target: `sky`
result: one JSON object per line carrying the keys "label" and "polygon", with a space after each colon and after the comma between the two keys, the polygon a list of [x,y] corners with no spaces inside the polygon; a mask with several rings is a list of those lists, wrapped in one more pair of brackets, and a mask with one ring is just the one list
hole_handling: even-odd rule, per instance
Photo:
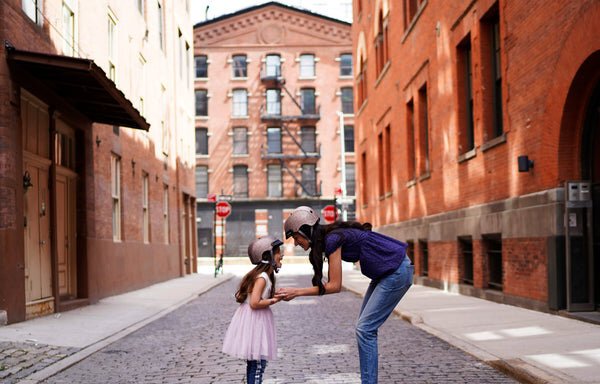
{"label": "sky", "polygon": [[[269,0],[191,0],[192,20],[193,24],[206,20],[206,15],[211,19],[227,14],[235,12],[241,9],[269,2]],[[352,0],[276,0],[280,3],[297,8],[301,8],[333,18],[339,19],[348,22],[352,22]],[[208,5],[208,10],[205,9]]]}

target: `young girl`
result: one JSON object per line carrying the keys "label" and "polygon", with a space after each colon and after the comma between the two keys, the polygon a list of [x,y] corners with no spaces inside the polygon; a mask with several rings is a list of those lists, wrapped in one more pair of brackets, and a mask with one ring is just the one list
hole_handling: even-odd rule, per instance
{"label": "young girl", "polygon": [[223,341],[223,352],[238,358],[247,359],[247,384],[257,384],[262,383],[262,376],[266,367],[267,361],[275,358],[277,349],[273,316],[270,305],[277,303],[281,299],[274,297],[275,287],[275,274],[281,266],[282,255],[280,249],[283,242],[272,236],[265,236],[253,241],[248,248],[248,254],[252,264],[257,265],[245,275],[235,296],[240,305],[234,314]]}

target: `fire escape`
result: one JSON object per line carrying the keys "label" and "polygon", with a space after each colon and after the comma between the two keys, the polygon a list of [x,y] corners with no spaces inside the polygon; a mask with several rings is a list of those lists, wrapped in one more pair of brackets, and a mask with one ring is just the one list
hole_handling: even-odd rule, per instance
{"label": "fire escape", "polygon": [[[311,88],[303,89],[300,95],[300,101],[287,89],[285,80],[282,76],[280,56],[268,55],[261,71],[261,82],[264,87],[266,96],[266,103],[261,106],[260,113],[262,123],[267,126],[267,145],[262,147],[261,158],[266,161],[277,160],[282,170],[286,172],[293,178],[295,186],[299,186],[306,197],[321,197],[321,187],[316,184],[316,165],[320,156],[320,145],[316,144],[315,126],[320,119],[320,107],[315,105],[315,90]],[[309,165],[314,165],[314,179],[304,180],[304,171],[302,179],[298,177],[293,167]],[[278,149],[276,144],[272,148],[269,136],[269,127],[280,128],[280,145]],[[281,100],[282,92],[288,95],[293,103],[292,107],[297,113],[284,113]],[[301,129],[309,129],[313,130],[302,133]]]}

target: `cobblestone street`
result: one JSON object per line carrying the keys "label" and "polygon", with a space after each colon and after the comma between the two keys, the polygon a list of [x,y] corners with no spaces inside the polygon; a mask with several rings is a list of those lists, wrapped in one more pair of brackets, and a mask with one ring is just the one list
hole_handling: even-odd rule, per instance
{"label": "cobblestone street", "polygon": [[[222,336],[237,305],[233,296],[240,278],[235,278],[203,295],[160,319],[99,351],[88,358],[44,382],[47,383],[242,383],[245,371],[245,362],[228,357],[220,352]],[[318,298],[299,298],[288,303],[282,302],[273,307],[278,330],[279,359],[269,363],[265,373],[265,383],[360,383],[358,357],[354,333],[354,324],[362,299],[349,291]],[[380,359],[380,383],[513,383],[514,381],[474,358],[394,316],[387,321],[379,331]],[[311,278],[306,275],[285,275],[278,278],[277,286],[306,285]]]}

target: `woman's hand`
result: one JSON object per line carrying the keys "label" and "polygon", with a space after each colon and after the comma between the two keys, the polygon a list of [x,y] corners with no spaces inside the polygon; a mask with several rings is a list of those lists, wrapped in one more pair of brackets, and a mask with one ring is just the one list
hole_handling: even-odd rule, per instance
{"label": "woman's hand", "polygon": [[278,289],[275,295],[275,298],[277,298],[281,299],[285,301],[289,301],[297,297],[298,295],[297,289],[293,288],[282,288]]}

